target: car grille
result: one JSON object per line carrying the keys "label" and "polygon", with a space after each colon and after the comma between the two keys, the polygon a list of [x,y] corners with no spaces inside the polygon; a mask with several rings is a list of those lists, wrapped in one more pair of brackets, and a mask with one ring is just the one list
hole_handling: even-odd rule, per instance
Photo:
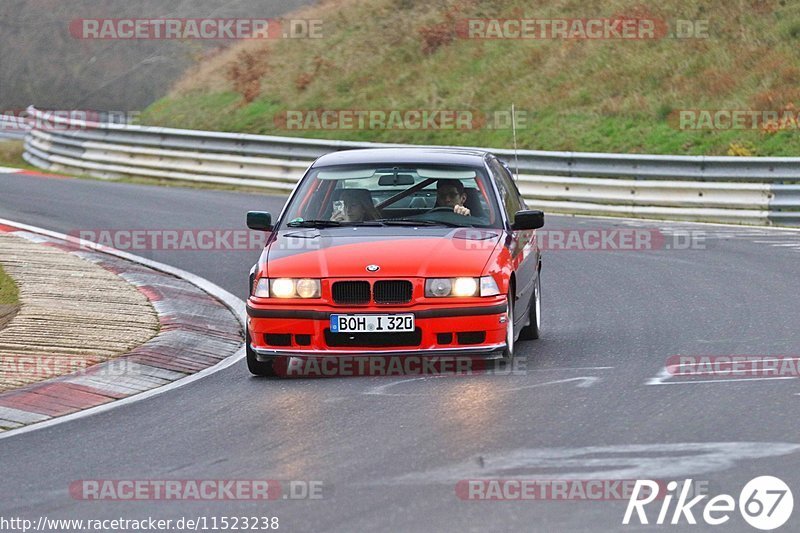
{"label": "car grille", "polygon": [[337,281],[332,284],[332,294],[333,300],[336,304],[351,305],[362,305],[370,303],[373,298],[376,304],[402,304],[410,302],[412,298],[413,286],[410,281],[402,280],[378,280],[371,289],[369,281]]}
{"label": "car grille", "polygon": [[381,333],[333,333],[329,329],[325,329],[324,333],[326,344],[331,347],[403,347],[420,346],[422,338],[422,330],[418,328],[413,332]]}
{"label": "car grille", "polygon": [[370,301],[370,286],[368,281],[339,281],[332,284],[332,294],[334,302],[338,304],[368,304]]}
{"label": "car grille", "polygon": [[389,280],[385,281],[377,281],[373,288],[373,294],[375,302],[379,304],[397,304],[410,302],[412,297],[412,286],[411,282],[402,280]]}

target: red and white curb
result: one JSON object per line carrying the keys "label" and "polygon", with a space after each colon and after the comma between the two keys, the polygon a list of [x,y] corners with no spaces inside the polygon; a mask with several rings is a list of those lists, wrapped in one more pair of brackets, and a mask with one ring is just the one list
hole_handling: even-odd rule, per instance
{"label": "red and white curb", "polygon": [[12,234],[75,254],[119,275],[146,295],[158,314],[160,329],[158,335],[126,354],[76,373],[54,378],[0,394],[0,427],[8,429],[0,433],[0,439],[97,413],[172,390],[230,366],[244,357],[243,336],[245,305],[243,301],[209,281],[179,269],[147,259],[48,230],[0,219],[0,231]]}
{"label": "red and white curb", "polygon": [[70,176],[57,174],[46,173],[42,171],[24,169],[0,166],[0,175],[16,174],[20,174],[35,177],[53,179],[75,179]]}

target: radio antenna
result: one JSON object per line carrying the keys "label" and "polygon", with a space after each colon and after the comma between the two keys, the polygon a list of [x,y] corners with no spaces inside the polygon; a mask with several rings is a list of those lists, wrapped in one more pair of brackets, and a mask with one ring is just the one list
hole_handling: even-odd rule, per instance
{"label": "radio antenna", "polygon": [[513,102],[511,107],[512,115],[512,129],[514,149],[515,165],[515,169],[516,171],[515,176],[515,180],[518,180],[519,176],[519,166],[517,148],[516,125],[515,106]]}

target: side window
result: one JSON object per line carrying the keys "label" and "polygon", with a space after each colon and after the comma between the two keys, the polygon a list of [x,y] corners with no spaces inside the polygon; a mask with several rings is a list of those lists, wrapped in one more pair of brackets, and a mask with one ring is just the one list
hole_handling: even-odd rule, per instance
{"label": "side window", "polygon": [[513,189],[517,195],[521,206],[520,209],[527,209],[528,207],[526,203],[524,198],[519,191],[516,180],[514,178],[514,174],[511,169],[508,163],[502,160],[497,160],[501,164],[505,171],[505,174],[509,176],[510,181],[513,185]]}
{"label": "side window", "polygon": [[497,159],[492,158],[489,162],[489,167],[494,177],[509,221],[513,224],[515,218],[516,212],[522,209],[522,206],[516,186],[509,175]]}

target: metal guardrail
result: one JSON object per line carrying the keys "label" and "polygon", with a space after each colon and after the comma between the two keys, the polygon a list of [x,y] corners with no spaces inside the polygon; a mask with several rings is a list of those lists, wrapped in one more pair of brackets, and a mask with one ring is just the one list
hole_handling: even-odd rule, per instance
{"label": "metal guardrail", "polygon": [[[611,215],[750,224],[772,224],[800,226],[800,158],[773,158],[635,155],[520,150],[515,156],[513,150],[489,149],[511,163],[519,162],[519,188],[530,204],[552,212]],[[25,138],[25,158],[30,164],[47,170],[83,173],[105,178],[140,176],[291,190],[314,158],[332,151],[359,148],[408,146],[395,144],[320,140],[100,123],[77,123],[64,118],[46,116],[56,127],[45,129],[34,127]],[[32,107],[27,110],[33,118],[45,118],[45,113]]]}

